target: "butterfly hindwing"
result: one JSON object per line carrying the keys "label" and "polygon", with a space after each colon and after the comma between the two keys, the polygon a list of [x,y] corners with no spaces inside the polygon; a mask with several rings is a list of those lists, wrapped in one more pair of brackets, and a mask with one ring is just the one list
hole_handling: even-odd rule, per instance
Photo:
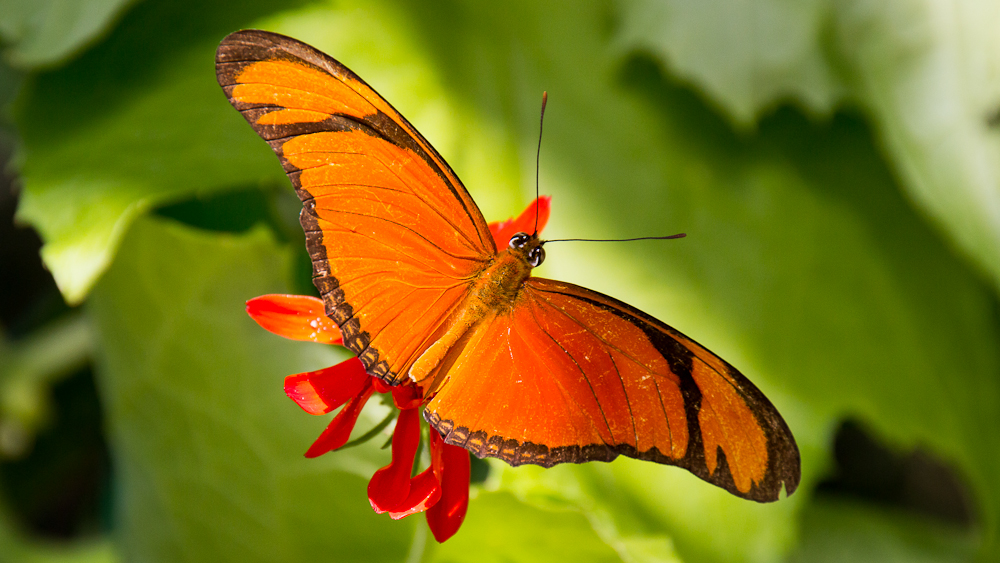
{"label": "butterfly hindwing", "polygon": [[[250,30],[230,34],[217,49],[217,77],[230,101],[275,151],[304,204],[301,216],[317,284],[327,304],[328,314],[340,325],[346,345],[359,355],[369,372],[393,383],[420,351],[428,334],[433,334],[466,295],[468,278],[497,251],[480,211],[453,171],[428,142],[391,106],[357,76],[334,59],[297,40],[269,32]],[[420,309],[420,316],[403,313]]]}
{"label": "butterfly hindwing", "polygon": [[530,277],[513,308],[480,325],[466,347],[451,360],[445,382],[427,408],[427,419],[453,443],[465,446],[478,455],[502,458],[512,464],[531,463],[546,466],[564,462],[607,461],[620,455],[680,466],[736,495],[759,501],[776,501],[783,486],[791,494],[799,481],[799,456],[792,435],[776,410],[758,389],[729,364],[665,324],[621,302],[576,285]]}

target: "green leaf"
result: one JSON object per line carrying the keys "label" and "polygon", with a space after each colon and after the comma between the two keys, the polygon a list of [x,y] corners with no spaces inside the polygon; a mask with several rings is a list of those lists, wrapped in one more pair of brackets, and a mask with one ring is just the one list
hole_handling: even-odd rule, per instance
{"label": "green leaf", "polygon": [[193,2],[142,3],[127,15],[121,25],[107,40],[64,69],[36,76],[23,90],[14,113],[23,137],[21,177],[25,185],[17,217],[35,227],[45,240],[42,255],[68,303],[79,303],[111,261],[117,247],[132,221],[155,206],[203,192],[284,180],[281,168],[227,103],[214,78],[214,51],[220,38],[261,6],[248,5],[244,13],[225,6],[195,6]]}
{"label": "green leaf", "polygon": [[[110,442],[116,463],[120,546],[125,560],[170,561],[208,561],[399,560],[409,551],[416,517],[399,523],[373,514],[365,494],[367,477],[387,461],[387,453],[369,444],[312,461],[302,455],[330,417],[313,417],[298,409],[282,392],[282,376],[334,364],[345,356],[325,346],[287,341],[261,330],[244,312],[244,301],[260,294],[286,291],[287,251],[277,248],[262,229],[243,236],[208,234],[166,220],[143,219],[134,225],[120,255],[87,304],[100,334],[99,387],[103,396]],[[369,412],[366,420],[377,420],[383,412]]]}
{"label": "green leaf", "polygon": [[614,546],[604,543],[581,512],[573,509],[549,510],[538,508],[520,501],[508,492],[483,492],[477,496],[459,534],[436,549],[429,560],[441,563],[471,561],[488,563],[511,561],[643,561],[668,563],[678,560],[666,549],[666,555],[661,557],[656,548],[668,548],[670,544],[651,546],[647,543]]}
{"label": "green leaf", "polygon": [[820,499],[803,514],[803,543],[789,559],[791,563],[816,563],[849,561],[859,563],[925,563],[966,562],[974,560],[976,542],[970,534],[930,520],[881,508],[854,503],[836,502]]}
{"label": "green leaf", "polygon": [[87,320],[78,314],[70,314],[46,325],[29,336],[16,341],[7,341],[0,333],[0,434],[4,437],[0,444],[0,458],[16,459],[30,451],[37,432],[51,422],[53,416],[50,393],[54,384],[85,366],[93,352],[93,333]]}
{"label": "green leaf", "polygon": [[603,464],[563,465],[548,469],[531,466],[510,469],[498,462],[493,464],[493,470],[500,475],[493,479],[500,484],[501,490],[511,491],[529,507],[554,513],[579,513],[590,523],[587,533],[601,539],[614,549],[624,561],[668,562],[681,560],[670,537],[660,523],[648,519],[649,515],[621,485],[622,481],[613,472],[613,468],[625,467],[621,461],[611,466]]}
{"label": "green leaf", "polygon": [[121,561],[111,540],[90,538],[67,543],[62,543],[24,538],[6,513],[1,513],[0,518],[0,563],[117,563]]}
{"label": "green leaf", "polygon": [[871,116],[909,198],[948,235],[948,239],[970,257],[975,266],[992,278],[994,289],[1000,291],[1000,155],[995,117],[1000,109],[1000,83],[984,69],[1000,66],[1000,52],[995,31],[1000,23],[1000,14],[989,3],[946,7],[929,0],[880,2],[868,0],[836,5],[838,49],[852,76],[853,96]]}
{"label": "green leaf", "polygon": [[847,91],[847,87],[830,58],[827,40],[831,8],[826,0],[783,2],[779,0],[757,0],[750,2],[719,0],[688,2],[681,0],[627,0],[621,3],[622,21],[617,40],[622,51],[640,49],[654,54],[678,76],[695,84],[742,126],[753,124],[760,113],[790,98],[812,112],[828,114]]}
{"label": "green leaf", "polygon": [[857,104],[871,117],[908,195],[1000,288],[1000,154],[997,150],[996,116],[1000,110],[1000,81],[991,78],[988,69],[1000,64],[996,32],[1000,16],[989,3],[943,6],[933,1],[879,0],[780,2],[774,0],[693,2],[633,0],[624,4],[619,45],[624,52],[639,49],[655,54],[660,62],[694,84],[744,127],[781,101],[792,100],[813,111],[824,114],[844,100]]}
{"label": "green leaf", "polygon": [[0,35],[8,45],[3,54],[14,67],[27,68],[52,65],[61,61],[88,45],[108,29],[135,0],[3,0],[0,4]]}

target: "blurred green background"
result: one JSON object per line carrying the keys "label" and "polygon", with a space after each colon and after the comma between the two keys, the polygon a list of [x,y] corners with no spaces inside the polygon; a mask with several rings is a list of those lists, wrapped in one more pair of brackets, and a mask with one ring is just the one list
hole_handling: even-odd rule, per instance
{"label": "blurred green background", "polygon": [[[1000,36],[998,4],[923,0],[630,0],[599,2],[164,0],[1,0],[0,156],[9,161],[0,199],[0,562],[353,561],[986,561],[1000,559]],[[414,123],[456,169],[490,221],[518,214],[533,196],[538,112],[543,89],[550,95],[541,165],[541,191],[554,197],[547,237],[626,237],[687,232],[684,241],[553,245],[540,274],[581,284],[623,299],[680,329],[740,368],[769,396],[786,418],[802,451],[803,485],[788,499],[764,506],[740,500],[678,469],[627,460],[543,469],[490,463],[487,477],[474,485],[467,519],[457,537],[438,546],[419,515],[397,522],[372,514],[365,492],[368,477],[389,458],[378,442],[308,461],[301,456],[328,420],[303,413],[281,392],[284,375],[325,367],[347,356],[339,349],[282,340],[259,329],[243,312],[243,301],[266,292],[312,293],[295,198],[274,155],[227,102],[214,77],[214,50],[224,36],[245,27],[290,34],[330,54],[357,72]],[[359,433],[382,418],[375,404],[363,415]]]}

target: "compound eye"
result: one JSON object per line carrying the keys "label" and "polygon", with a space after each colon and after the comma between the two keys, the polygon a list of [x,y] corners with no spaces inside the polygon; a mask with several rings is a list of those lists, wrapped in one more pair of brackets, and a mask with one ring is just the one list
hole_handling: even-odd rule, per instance
{"label": "compound eye", "polygon": [[531,250],[527,256],[529,264],[533,267],[537,267],[544,261],[545,257],[545,251],[541,246],[537,246]]}
{"label": "compound eye", "polygon": [[512,236],[509,242],[509,247],[513,249],[521,248],[527,243],[530,238],[530,236],[522,232],[523,233],[518,233]]}

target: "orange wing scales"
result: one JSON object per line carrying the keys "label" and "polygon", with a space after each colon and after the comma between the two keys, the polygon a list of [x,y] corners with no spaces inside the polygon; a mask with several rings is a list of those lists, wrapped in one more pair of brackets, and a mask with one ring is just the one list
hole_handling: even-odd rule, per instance
{"label": "orange wing scales", "polygon": [[[394,384],[427,338],[442,324],[467,294],[466,280],[475,275],[496,250],[486,222],[458,178],[436,151],[396,110],[342,64],[301,42],[274,34],[253,30],[234,33],[224,40],[217,53],[217,76],[230,101],[275,151],[304,205],[300,218],[313,264],[315,283],[324,299],[328,315],[340,326],[346,346],[358,354],[368,372]],[[401,313],[416,302],[426,309],[417,319]]]}
{"label": "orange wing scales", "polygon": [[796,489],[799,478],[799,454],[787,426],[764,395],[734,368],[672,328],[619,301],[576,285],[530,277],[518,299],[526,301],[482,325],[447,367],[446,379],[424,412],[427,419],[451,443],[464,446],[480,456],[498,457],[513,465],[529,463],[547,466],[565,462],[608,461],[620,455],[684,467],[698,476],[741,497],[761,501],[776,501],[783,485],[788,494]]}

